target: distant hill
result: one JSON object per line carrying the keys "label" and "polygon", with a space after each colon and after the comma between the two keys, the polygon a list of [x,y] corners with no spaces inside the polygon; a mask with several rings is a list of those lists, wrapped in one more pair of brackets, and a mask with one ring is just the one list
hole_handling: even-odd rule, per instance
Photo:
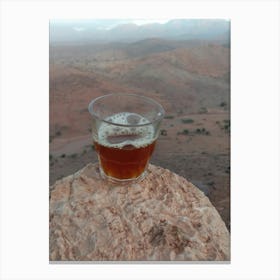
{"label": "distant hill", "polygon": [[174,19],[176,20],[171,20],[164,24],[154,23],[139,25],[127,22],[118,24],[108,21],[107,26],[100,24],[96,20],[64,21],[62,22],[50,21],[50,42],[54,43],[73,42],[71,43],[98,42],[135,42],[143,39],[152,38],[157,38],[177,40],[203,39],[210,40],[222,40],[226,42],[229,42],[230,26],[230,22],[222,19]]}
{"label": "distant hill", "polygon": [[[86,119],[88,114],[84,107],[93,98],[111,92],[123,92],[141,94],[155,98],[163,104],[166,110],[174,114],[183,113],[197,113],[203,108],[218,108],[222,102],[229,104],[229,93],[230,49],[222,45],[202,40],[179,41],[160,39],[148,39],[133,43],[119,43],[95,44],[60,46],[51,46],[50,51],[50,102],[52,106],[51,124],[53,134],[57,125],[52,121],[56,120],[60,127],[66,131],[66,127],[83,131],[87,131],[87,121],[80,123],[81,118]],[[61,114],[65,110],[69,114]]]}

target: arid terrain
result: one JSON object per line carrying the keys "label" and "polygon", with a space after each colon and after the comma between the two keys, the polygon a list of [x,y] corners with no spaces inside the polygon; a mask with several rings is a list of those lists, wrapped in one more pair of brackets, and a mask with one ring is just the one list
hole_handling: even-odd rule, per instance
{"label": "arid terrain", "polygon": [[152,38],[128,43],[123,42],[75,44],[50,44],[50,66],[49,70],[50,88],[50,147],[50,186],[58,179],[77,171],[88,163],[97,161],[97,156],[93,148],[90,130],[91,124],[91,117],[87,110],[88,103],[93,99],[101,95],[120,92],[137,94],[153,98],[163,105],[167,114],[162,123],[160,135],[151,162],[162,167],[167,168],[191,181],[207,195],[220,214],[230,230],[230,50],[229,45],[223,42],[207,40],[172,40]]}

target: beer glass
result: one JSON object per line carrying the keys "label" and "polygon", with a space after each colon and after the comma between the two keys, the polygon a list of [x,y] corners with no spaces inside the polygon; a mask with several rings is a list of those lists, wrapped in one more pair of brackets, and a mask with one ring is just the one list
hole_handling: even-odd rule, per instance
{"label": "beer glass", "polygon": [[164,116],[164,109],[159,103],[149,98],[140,95],[115,93],[102,96],[95,99],[90,102],[88,109],[92,117],[92,130],[93,144],[98,155],[100,172],[103,178],[107,179],[111,182],[121,184],[126,184],[142,180],[145,176],[147,167],[151,156],[154,150],[159,131],[160,124]]}

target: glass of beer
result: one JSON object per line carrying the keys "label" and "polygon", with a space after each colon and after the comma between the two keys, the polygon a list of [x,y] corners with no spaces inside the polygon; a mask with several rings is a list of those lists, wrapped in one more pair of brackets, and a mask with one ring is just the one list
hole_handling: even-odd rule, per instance
{"label": "glass of beer", "polygon": [[154,150],[159,131],[160,124],[164,116],[164,109],[159,103],[149,98],[133,94],[126,94],[116,93],[102,96],[95,99],[90,102],[88,109],[92,117],[92,134],[94,147],[98,155],[100,172],[102,177],[114,183],[121,184],[131,183],[142,180],[145,176],[150,158]]}

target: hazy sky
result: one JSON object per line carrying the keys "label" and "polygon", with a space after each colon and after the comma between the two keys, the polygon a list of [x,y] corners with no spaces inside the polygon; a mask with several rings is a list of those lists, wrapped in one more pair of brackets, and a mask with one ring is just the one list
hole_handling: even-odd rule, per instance
{"label": "hazy sky", "polygon": [[151,23],[161,23],[163,24],[169,21],[171,19],[134,19],[136,20],[131,20],[131,22],[137,24],[137,25],[141,25]]}
{"label": "hazy sky", "polygon": [[133,23],[133,24],[142,25],[152,23],[159,23],[163,24],[169,21],[171,19],[143,19],[140,18],[136,19],[54,19],[50,20],[50,24],[53,25],[73,25],[74,23],[74,29],[77,31],[82,31],[86,29],[88,23],[89,25],[96,27],[94,28],[108,30],[115,27],[120,24]]}

